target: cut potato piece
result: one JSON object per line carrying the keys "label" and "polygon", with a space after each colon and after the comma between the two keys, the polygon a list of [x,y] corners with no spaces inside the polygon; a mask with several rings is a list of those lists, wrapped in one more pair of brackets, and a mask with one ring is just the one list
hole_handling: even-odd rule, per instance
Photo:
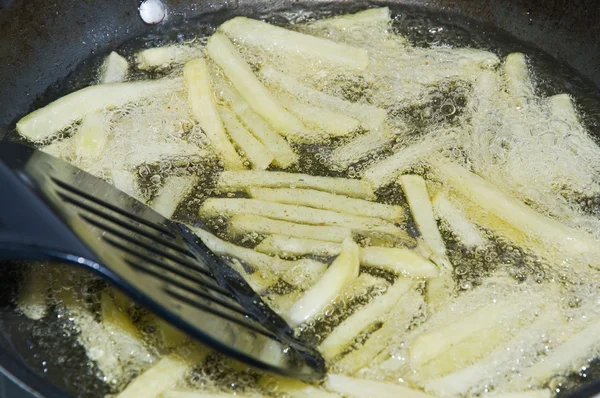
{"label": "cut potato piece", "polygon": [[173,215],[179,204],[186,196],[190,194],[197,182],[197,178],[193,176],[172,176],[167,179],[160,192],[157,197],[152,200],[151,207],[165,218],[171,218]]}
{"label": "cut potato piece", "polygon": [[117,53],[113,51],[107,56],[100,69],[100,73],[99,82],[102,84],[110,83],[114,83],[124,81],[128,71],[129,65],[126,59]]}
{"label": "cut potato piece", "polygon": [[164,347],[169,348],[174,348],[182,346],[190,341],[190,337],[186,334],[170,324],[166,321],[161,319],[157,319],[158,329],[159,334],[163,343]]}
{"label": "cut potato piece", "polygon": [[387,7],[380,7],[378,8],[374,8],[362,11],[352,14],[343,15],[310,22],[309,25],[313,28],[334,28],[338,30],[344,30],[367,25],[385,23],[383,24],[391,23],[390,9]]}
{"label": "cut potato piece", "polygon": [[112,182],[115,187],[125,193],[139,201],[144,202],[141,196],[135,174],[131,172],[120,170],[113,169],[111,172]]}
{"label": "cut potato piece", "polygon": [[393,285],[388,288],[386,292],[374,298],[368,303],[360,308],[338,325],[328,337],[320,343],[319,349],[326,360],[332,360],[351,344],[356,336],[376,322],[384,321],[390,311],[414,285],[414,282],[409,279],[398,278]]}
{"label": "cut potato piece", "polygon": [[448,225],[453,234],[454,233],[465,246],[473,248],[483,246],[486,244],[486,239],[478,228],[468,220],[464,214],[463,210],[449,200],[444,193],[439,193],[434,198],[432,202],[437,218],[445,221]]}
{"label": "cut potato piece", "polygon": [[387,117],[387,112],[383,109],[371,105],[351,102],[338,97],[332,96],[312,88],[305,86],[297,81],[292,77],[286,75],[278,71],[271,67],[267,66],[261,69],[259,73],[261,77],[266,83],[288,93],[293,97],[306,103],[330,109],[332,111],[340,113],[351,117],[360,121],[362,127],[367,130],[377,130],[382,128],[383,124]]}
{"label": "cut potato piece", "polygon": [[[528,206],[493,185],[477,175],[458,165],[450,163],[437,164],[437,173],[447,185],[481,209],[490,214],[509,226],[521,232],[520,241],[516,242],[530,248],[543,258],[557,258],[567,262],[573,261],[598,267],[598,242],[586,234],[540,214]],[[496,225],[483,225],[494,231]],[[516,234],[508,235],[516,240]],[[481,210],[472,210],[482,214]]]}
{"label": "cut potato piece", "polygon": [[340,398],[338,394],[328,392],[323,389],[292,378],[280,376],[272,376],[264,376],[259,380],[259,384],[264,387],[267,391],[271,391],[275,393],[285,391],[285,394],[291,398]]}
{"label": "cut potato piece", "polygon": [[45,316],[48,309],[49,290],[52,282],[51,274],[47,265],[43,264],[34,264],[29,267],[24,281],[22,282],[17,301],[17,309],[28,318],[34,320],[40,320]]}
{"label": "cut potato piece", "polygon": [[[279,94],[275,96],[281,104],[290,112],[303,122],[305,126],[315,131],[314,140],[316,142],[332,137],[345,136],[357,130],[359,126],[359,121],[349,116],[335,112],[325,108],[301,102],[286,94]],[[313,142],[313,135],[302,137],[308,142]]]}
{"label": "cut potato piece", "polygon": [[275,219],[313,225],[329,225],[343,227],[358,231],[383,233],[391,235],[410,242],[410,238],[405,230],[393,224],[383,220],[352,215],[300,206],[282,204],[251,199],[225,198],[209,198],[202,205],[199,210],[200,217],[209,217],[224,216],[229,217],[241,213],[257,215]]}
{"label": "cut potato piece", "polygon": [[159,398],[229,398],[233,396],[240,398],[258,398],[262,396],[254,394],[241,394],[236,392],[235,395],[231,393],[223,392],[212,392],[196,391],[174,390],[170,390],[172,391],[167,391],[161,394]]}
{"label": "cut potato piece", "polygon": [[392,182],[415,163],[427,157],[452,143],[456,135],[452,132],[439,135],[434,135],[426,137],[421,141],[415,144],[401,149],[391,156],[378,163],[376,163],[366,168],[363,174],[363,179],[371,183],[373,187],[378,188],[382,187]]}
{"label": "cut potato piece", "polygon": [[112,328],[126,334],[133,339],[137,340],[141,340],[141,334],[128,316],[117,307],[114,300],[111,296],[110,291],[105,289],[101,295],[101,314],[102,322],[105,327]]}
{"label": "cut potato piece", "polygon": [[[434,264],[408,249],[392,248],[371,246],[359,248],[360,264],[364,266],[380,268],[405,276],[429,278],[439,276],[439,271]],[[310,254],[325,256],[334,256],[340,253],[342,246],[337,243],[274,234],[267,237],[255,247],[256,251],[286,257],[292,257]]]}
{"label": "cut potato piece", "polygon": [[172,388],[187,376],[194,366],[202,362],[211,351],[207,349],[198,347],[183,347],[177,352],[167,355],[162,358],[150,368],[137,377],[121,392],[115,398],[157,398]]}
{"label": "cut potato piece", "polygon": [[319,280],[289,310],[287,317],[291,326],[293,327],[307,321],[323,310],[350,282],[358,276],[359,270],[359,247],[350,239],[346,239],[343,243],[343,248],[340,254],[331,265]]}
{"label": "cut potato piece", "polygon": [[354,139],[334,149],[331,154],[330,159],[331,164],[336,168],[346,169],[349,166],[360,161],[370,155],[382,151],[395,140],[397,135],[385,128],[381,128],[383,129],[371,131],[366,134],[361,135]]}
{"label": "cut potato piece", "polygon": [[344,239],[351,237],[351,230],[347,228],[328,226],[317,226],[301,224],[267,218],[250,214],[238,214],[230,218],[228,222],[228,232],[234,236],[251,232],[255,232],[261,234],[286,234],[290,236],[301,238],[315,238],[323,241],[336,242],[343,242]]}
{"label": "cut potato piece", "polygon": [[521,53],[511,53],[506,58],[503,68],[504,76],[506,83],[506,88],[513,101],[513,105],[518,108],[527,106],[527,102],[533,97],[533,89],[530,78],[525,55]]}
{"label": "cut potato piece", "polygon": [[403,208],[399,206],[389,205],[357,199],[315,190],[293,188],[282,189],[260,188],[250,188],[246,191],[253,198],[266,201],[304,206],[367,217],[379,218],[394,222],[400,222],[404,220],[405,216]]}
{"label": "cut potato piece", "polygon": [[143,98],[166,93],[176,88],[181,82],[176,79],[161,79],[161,80],[103,84],[91,86],[85,88],[64,96],[44,107],[32,112],[17,122],[16,129],[23,137],[33,141],[42,141],[88,115],[102,110],[106,108],[114,108]]}
{"label": "cut potato piece", "polygon": [[207,46],[207,52],[212,59],[223,71],[243,98],[248,102],[255,112],[264,119],[282,135],[289,137],[301,137],[307,133],[305,126],[294,116],[282,107],[275,98],[256,77],[250,67],[227,37],[218,32],[210,37]]}
{"label": "cut potato piece", "polygon": [[266,169],[274,159],[273,154],[241,124],[234,113],[225,107],[219,107],[219,113],[226,129],[234,143],[238,146],[248,160],[255,169]]}
{"label": "cut potato piece", "polygon": [[313,176],[305,174],[280,172],[256,171],[241,171],[239,172],[223,172],[218,176],[217,183],[217,188],[223,191],[243,191],[253,187],[278,188],[289,188],[312,189],[344,195],[351,197],[366,199],[373,199],[375,196],[373,190],[369,184],[363,181],[344,178],[327,177]]}
{"label": "cut potato piece", "polygon": [[185,83],[188,93],[188,101],[195,117],[210,141],[212,146],[224,162],[225,169],[243,169],[243,162],[226,134],[220,117],[217,108],[210,79],[210,75],[207,63],[204,59],[199,58],[194,60],[187,62],[184,68],[183,73]]}
{"label": "cut potato piece", "polygon": [[80,125],[74,138],[75,142],[75,152],[78,157],[92,160],[96,160],[102,157],[108,138],[108,125],[99,113],[93,113],[84,117]]}
{"label": "cut potato piece", "polygon": [[286,140],[276,132],[273,129],[266,121],[253,111],[248,102],[244,100],[234,88],[224,84],[219,87],[223,101],[228,104],[237,115],[239,119],[251,133],[263,143],[274,156],[274,164],[282,168],[286,168],[298,161],[298,157]]}
{"label": "cut potato piece", "polygon": [[390,340],[395,336],[404,333],[415,316],[422,309],[425,304],[421,293],[413,289],[405,294],[399,302],[395,304],[388,319],[384,321],[383,326],[379,329],[369,335],[367,340],[358,348],[343,356],[340,360],[335,363],[335,367],[349,374],[355,373],[362,368],[367,366],[383,351],[389,347]]}
{"label": "cut potato piece", "polygon": [[141,51],[136,54],[135,58],[138,69],[145,70],[149,70],[157,68],[165,68],[177,64],[183,64],[195,58],[201,57],[203,54],[203,47],[197,46],[198,47],[183,45],[170,45],[166,46],[146,49]]}
{"label": "cut potato piece", "polygon": [[[244,247],[238,246],[220,239],[213,235],[205,231],[194,227],[194,231],[210,249],[213,253],[224,256],[232,256],[250,265],[255,271],[255,273],[268,275],[273,274],[277,275],[290,284],[299,286],[301,288],[306,288],[314,283],[327,268],[326,264],[316,261],[308,259],[303,259],[295,261],[283,260],[277,257],[272,257]],[[242,275],[248,274],[245,271]]]}
{"label": "cut potato piece", "polygon": [[411,389],[402,385],[386,382],[362,379],[336,374],[329,374],[325,381],[325,386],[328,390],[337,392],[347,397],[364,398],[432,398],[434,397],[420,391]]}
{"label": "cut potato piece", "polygon": [[540,389],[542,390],[537,390],[517,392],[504,393],[490,394],[482,395],[483,397],[498,398],[549,398],[555,395],[549,390],[547,389]]}
{"label": "cut potato piece", "polygon": [[298,56],[309,59],[322,64],[354,70],[365,70],[369,62],[367,52],[363,49],[300,33],[244,17],[237,17],[225,22],[218,29],[242,44],[259,47],[267,51],[271,51],[281,56]]}

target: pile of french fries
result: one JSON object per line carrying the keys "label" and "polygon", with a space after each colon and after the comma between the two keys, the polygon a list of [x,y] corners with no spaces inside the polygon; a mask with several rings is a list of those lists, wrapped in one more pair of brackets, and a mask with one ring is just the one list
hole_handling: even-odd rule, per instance
{"label": "pile of french fries", "polygon": [[[137,170],[145,164],[218,163],[213,170],[215,184],[200,205],[194,231],[214,253],[239,260],[237,270],[291,326],[308,335],[322,324],[330,325],[316,339],[331,372],[320,386],[257,373],[258,383],[235,396],[410,397],[444,396],[550,397],[553,376],[567,375],[600,353],[600,319],[593,294],[574,307],[567,305],[576,284],[595,291],[600,263],[600,241],[582,226],[584,216],[560,202],[561,212],[541,212],[542,202],[499,173],[508,169],[486,163],[494,143],[486,147],[486,137],[497,127],[507,143],[524,142],[536,134],[529,112],[543,112],[568,135],[577,135],[578,146],[568,149],[584,166],[574,171],[549,169],[548,176],[540,179],[540,192],[557,192],[556,180],[575,192],[584,192],[578,174],[596,172],[600,151],[583,126],[571,98],[564,93],[545,99],[536,96],[525,55],[512,53],[502,62],[491,52],[465,48],[415,48],[392,30],[389,9],[376,8],[357,13],[283,28],[240,16],[224,23],[202,44],[183,44],[143,50],[129,60],[113,52],[99,71],[98,84],[67,95],[17,122],[18,133],[56,155],[107,178],[124,191],[144,201],[166,217],[173,217],[199,185],[199,176],[189,173],[169,176],[152,198],[141,195]],[[196,386],[188,381],[191,372],[213,354],[149,313],[133,321],[134,304],[108,287],[101,292],[101,320],[68,288],[57,300],[74,323],[82,343],[106,380],[118,387],[117,398],[195,398],[229,396],[233,391]],[[412,140],[403,139],[407,122],[391,116],[389,104],[375,95],[371,101],[345,99],[335,88],[318,84],[340,76],[361,77],[376,93],[393,92],[399,105],[423,104],[423,93],[447,79],[465,80],[473,89],[459,127],[436,126]],[[179,122],[187,133],[163,142],[149,154],[114,158],[110,149],[116,139],[110,112],[147,99],[171,95],[187,102]],[[496,238],[539,259],[547,276],[540,282],[513,280],[509,266],[492,257],[484,259],[496,267],[478,286],[457,286],[458,267],[446,246],[450,237],[472,253],[485,253]],[[36,320],[47,315],[49,295],[46,271],[33,268],[18,301],[23,313]],[[347,177],[313,175],[300,172],[304,146],[319,145],[328,149],[321,163]],[[129,82],[128,69],[170,71],[159,80]],[[386,204],[377,193],[388,186],[398,186],[404,197]],[[562,146],[544,148],[552,156],[564,157]],[[142,334],[140,324],[153,325],[153,338]],[[186,139],[188,132],[199,131],[201,141]],[[49,283],[78,284],[58,277]],[[594,178],[584,188],[595,193]],[[492,126],[491,120],[502,120],[502,127]],[[364,46],[366,34],[373,46]],[[465,157],[450,155],[463,150]],[[505,156],[516,156],[512,147]],[[548,203],[559,203],[547,194]]]}

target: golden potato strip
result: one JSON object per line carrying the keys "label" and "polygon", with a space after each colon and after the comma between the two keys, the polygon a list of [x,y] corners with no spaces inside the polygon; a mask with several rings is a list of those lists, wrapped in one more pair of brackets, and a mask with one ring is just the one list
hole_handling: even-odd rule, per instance
{"label": "golden potato strip", "polygon": [[271,51],[283,56],[298,56],[311,59],[316,62],[352,70],[363,70],[368,66],[369,62],[366,50],[344,44],[278,27],[264,22],[243,17],[236,17],[219,26],[219,30],[236,40],[246,45],[258,46],[266,50]]}
{"label": "golden potato strip", "polygon": [[194,176],[171,176],[166,181],[157,197],[152,200],[151,207],[161,215],[167,218],[171,218],[173,215],[179,204],[186,196],[190,194],[198,179]]}
{"label": "golden potato strip", "polygon": [[217,179],[217,188],[223,191],[241,191],[246,190],[252,187],[277,188],[290,188],[311,189],[339,194],[362,199],[373,199],[375,196],[372,187],[366,182],[358,180],[343,178],[312,176],[307,174],[263,171],[241,171],[235,172],[222,172]]}
{"label": "golden potato strip", "polygon": [[350,239],[346,239],[343,243],[343,248],[341,253],[330,266],[320,279],[290,308],[286,317],[292,327],[307,321],[323,310],[343,289],[347,285],[358,276],[359,269],[358,246]]}
{"label": "golden potato strip", "polygon": [[471,221],[467,219],[462,209],[458,207],[455,203],[451,202],[445,194],[441,192],[435,196],[432,203],[437,218],[445,221],[454,235],[456,235],[465,246],[473,248],[483,246],[487,243],[487,241],[483,234]]}
{"label": "golden potato strip", "polygon": [[229,217],[241,213],[257,215],[275,219],[313,225],[329,225],[343,227],[358,231],[371,232],[376,232],[391,235],[407,241],[411,240],[405,230],[393,224],[383,220],[352,215],[300,206],[282,204],[251,199],[225,198],[209,198],[202,205],[199,210],[200,217],[208,217],[225,216]]}
{"label": "golden potato strip", "polygon": [[138,69],[145,70],[159,69],[169,67],[178,64],[182,64],[195,58],[202,57],[204,48],[200,46],[172,45],[159,47],[146,49],[141,51],[136,54],[135,59]]}
{"label": "golden potato strip", "polygon": [[360,398],[396,398],[400,397],[405,398],[432,398],[434,397],[420,391],[411,389],[401,385],[393,383],[362,379],[336,374],[329,374],[325,381],[325,386],[328,390],[337,392],[347,397]]}
{"label": "golden potato strip", "polygon": [[376,322],[385,320],[387,315],[393,307],[414,285],[414,281],[409,279],[399,278],[393,285],[388,288],[386,292],[374,298],[368,303],[356,311],[335,328],[331,334],[324,340],[320,344],[319,349],[324,357],[329,360],[333,360],[337,356],[352,343],[353,339],[364,330]]}
{"label": "golden potato strip", "polygon": [[210,79],[210,75],[207,63],[203,58],[198,58],[188,62],[184,67],[183,74],[185,83],[188,93],[188,101],[195,117],[210,141],[212,146],[223,161],[226,169],[240,170],[244,168],[242,160],[236,151],[225,132],[216,104]]}
{"label": "golden potato strip", "polygon": [[339,195],[308,189],[297,189],[287,188],[277,189],[256,187],[247,189],[248,194],[253,198],[266,201],[288,204],[304,206],[367,217],[379,218],[394,222],[400,222],[404,220],[405,216],[403,208],[399,206],[389,205],[352,198],[343,195]]}
{"label": "golden potato strip", "polygon": [[274,159],[273,154],[241,124],[234,113],[225,107],[219,107],[219,113],[224,125],[231,138],[242,152],[244,152],[245,156],[255,169],[266,169]]}
{"label": "golden potato strip", "polygon": [[117,53],[113,51],[107,56],[100,69],[100,75],[99,82],[102,84],[110,83],[114,83],[124,81],[128,71],[129,65],[126,59]]}

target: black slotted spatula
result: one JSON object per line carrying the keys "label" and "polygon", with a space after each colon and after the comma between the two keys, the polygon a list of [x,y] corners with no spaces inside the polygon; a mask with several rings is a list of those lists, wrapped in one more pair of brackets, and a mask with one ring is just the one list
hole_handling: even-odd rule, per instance
{"label": "black slotted spatula", "polygon": [[325,363],[318,351],[294,338],[291,328],[261,300],[237,272],[227,265],[228,259],[216,257],[186,226],[167,219],[142,203],[130,197],[104,181],[52,156],[17,143],[0,143],[0,260],[51,260],[74,264],[93,270],[134,300],[198,340],[236,359],[265,370],[304,380],[319,380],[325,373]]}

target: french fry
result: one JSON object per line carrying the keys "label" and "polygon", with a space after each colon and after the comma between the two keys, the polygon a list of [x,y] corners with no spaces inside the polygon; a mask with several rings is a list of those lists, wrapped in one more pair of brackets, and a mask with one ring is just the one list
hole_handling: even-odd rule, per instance
{"label": "french fry", "polygon": [[315,238],[323,241],[336,242],[343,242],[344,239],[351,237],[351,230],[347,228],[330,226],[317,226],[301,224],[278,220],[250,214],[236,214],[228,220],[228,233],[234,236],[251,232],[263,234],[286,234],[290,236],[301,238]]}
{"label": "french fry", "polygon": [[[439,270],[434,264],[408,249],[369,246],[360,248],[359,253],[361,266],[381,268],[405,276],[409,276],[417,278],[430,278],[439,276]],[[283,235],[269,235],[254,248],[258,251],[283,257],[292,257],[310,254],[325,256],[334,256],[339,254],[342,247],[338,243],[292,237]]]}
{"label": "french fry", "polygon": [[386,128],[381,128],[383,129],[371,131],[356,138],[334,149],[331,154],[330,159],[331,164],[335,167],[345,169],[352,164],[356,163],[372,154],[383,150],[395,140],[396,135]]}
{"label": "french fry", "polygon": [[222,84],[219,88],[221,92],[221,96],[223,101],[228,104],[237,115],[240,120],[252,134],[262,142],[274,156],[274,163],[279,167],[286,168],[298,161],[298,156],[283,137],[278,134],[264,119],[254,112],[246,100],[244,100],[234,88],[226,84]]}
{"label": "french fry", "polygon": [[597,266],[598,242],[586,234],[540,214],[531,208],[493,185],[477,175],[458,165],[445,162],[436,165],[437,173],[445,184],[470,202],[476,205],[474,209],[467,209],[469,218],[473,213],[488,213],[493,216],[482,219],[489,224],[482,225],[492,230],[508,231],[507,237],[519,244],[528,247],[541,257],[553,259],[563,259],[576,258],[579,262],[593,266]]}
{"label": "french fry", "polygon": [[136,64],[138,69],[145,70],[159,69],[178,64],[183,64],[195,58],[201,57],[203,54],[203,47],[199,46],[177,45],[170,45],[159,47],[146,49],[137,53],[135,57]]}
{"label": "french fry", "polygon": [[105,289],[101,295],[101,315],[103,326],[106,327],[111,328],[127,335],[134,340],[141,340],[141,334],[128,316],[118,308],[108,290]]}
{"label": "french fry", "polygon": [[394,222],[400,222],[404,220],[405,216],[403,208],[399,206],[389,205],[352,198],[342,195],[338,195],[320,191],[307,189],[299,189],[285,188],[279,189],[252,187],[247,190],[248,194],[255,199],[286,204],[304,206],[367,217],[379,218]]}
{"label": "french fry", "polygon": [[284,56],[299,56],[310,59],[321,64],[353,70],[364,70],[369,64],[367,52],[362,49],[278,27],[264,22],[242,17],[236,17],[226,22],[219,27],[219,31],[223,32],[232,38],[241,43],[262,48]]}
{"label": "french fry", "polygon": [[[211,250],[216,254],[224,256],[232,256],[246,263],[255,269],[255,273],[262,275],[270,275],[275,274],[293,285],[297,285],[302,288],[306,288],[314,283],[323,273],[327,267],[324,263],[308,259],[303,259],[295,261],[283,260],[277,257],[272,257],[244,247],[238,246],[220,239],[213,235],[199,228],[194,228],[194,231]],[[248,273],[244,271],[242,274],[245,277]],[[262,287],[259,291],[266,290]]]}
{"label": "french fry", "polygon": [[97,113],[93,113],[84,117],[80,125],[74,138],[75,142],[75,152],[77,157],[93,160],[99,159],[102,155],[108,139],[108,126],[105,120]]}
{"label": "french fry", "polygon": [[350,239],[346,239],[343,243],[343,250],[322,276],[290,309],[286,317],[292,327],[296,326],[311,319],[336,297],[343,289],[347,285],[358,276],[359,269],[358,246]]}
{"label": "french fry", "polygon": [[52,281],[50,275],[48,266],[45,264],[36,264],[29,267],[25,280],[22,282],[17,301],[17,309],[28,318],[34,320],[40,320],[46,315],[48,308],[49,291]]}
{"label": "french fry", "polygon": [[244,152],[246,157],[255,169],[266,169],[274,159],[273,154],[241,124],[234,113],[225,107],[219,107],[219,113],[224,125],[231,138],[240,149],[240,150]]}
{"label": "french fry", "polygon": [[136,179],[136,175],[131,172],[126,171],[122,170],[113,169],[111,172],[112,182],[115,187],[120,190],[132,197],[138,200],[143,202]]}
{"label": "french fry", "polygon": [[216,33],[210,37],[207,46],[207,52],[216,64],[222,69],[239,93],[250,105],[256,113],[264,119],[282,135],[289,137],[302,136],[307,133],[306,128],[298,119],[282,107],[275,98],[256,77],[250,67],[241,56],[233,44],[222,34]]}
{"label": "french fry", "polygon": [[507,91],[512,98],[513,104],[516,108],[526,107],[528,102],[533,96],[533,89],[530,78],[525,55],[521,53],[511,53],[506,58],[503,68],[504,77]]}
{"label": "french fry", "polygon": [[157,398],[170,389],[179,382],[184,379],[194,366],[202,362],[210,352],[210,349],[193,347],[183,347],[176,352],[166,355],[150,368],[137,377],[122,391],[115,398]]}
{"label": "french fry", "polygon": [[362,178],[376,188],[382,187],[390,183],[395,179],[402,174],[415,163],[427,157],[452,143],[456,136],[452,131],[446,133],[434,134],[425,138],[421,141],[413,145],[401,149],[394,154],[380,162],[367,167],[364,172]]}
{"label": "french fry", "polygon": [[113,108],[148,97],[166,93],[179,86],[180,81],[176,79],[163,79],[159,80],[93,85],[64,96],[44,107],[32,112],[18,121],[16,125],[17,131],[24,137],[32,141],[40,141],[45,139],[65,128],[89,114],[98,112],[106,108]]}
{"label": "french fry", "polygon": [[113,51],[107,56],[100,69],[99,74],[99,80],[100,84],[113,83],[124,81],[128,71],[129,65],[126,59],[117,53]]}
{"label": "french fry", "polygon": [[313,225],[327,225],[343,227],[358,231],[383,233],[391,235],[407,241],[411,240],[405,230],[393,224],[383,220],[352,215],[300,206],[282,204],[251,199],[225,198],[208,198],[202,205],[199,210],[200,217],[231,216],[242,213],[257,215],[275,219]]}
{"label": "french fry", "polygon": [[387,117],[387,112],[383,109],[371,105],[351,102],[338,97],[332,96],[312,88],[305,86],[297,81],[293,78],[282,73],[269,66],[265,66],[260,70],[259,74],[266,84],[277,88],[306,103],[316,105],[327,108],[331,110],[354,118],[360,121],[362,127],[367,130],[378,130],[382,128],[383,124]]}
{"label": "french fry", "polygon": [[334,28],[338,30],[343,30],[366,25],[379,24],[386,24],[391,23],[390,9],[387,7],[379,7],[362,11],[352,14],[348,14],[319,20],[309,23],[310,28]]}
{"label": "french fry", "polygon": [[398,384],[386,382],[362,379],[346,376],[339,374],[329,374],[325,381],[325,386],[328,390],[333,391],[348,397],[363,398],[396,398],[400,397],[405,398],[433,398],[433,396],[427,394]]}
{"label": "french fry", "polygon": [[333,137],[345,136],[357,130],[359,126],[359,121],[349,116],[329,110],[329,109],[302,102],[286,94],[276,94],[276,98],[287,110],[293,114],[306,126],[315,132],[314,134],[306,135],[301,138],[308,142],[318,142]]}
{"label": "french fry", "polygon": [[490,394],[483,395],[484,397],[497,398],[549,398],[553,396],[553,395],[549,389],[539,389],[541,390],[536,390],[517,392]]}
{"label": "french fry", "polygon": [[172,217],[180,202],[190,193],[197,182],[197,178],[193,176],[171,176],[166,181],[157,197],[153,199],[151,206],[153,209],[166,218],[170,218]]}
{"label": "french fry", "polygon": [[289,188],[312,189],[364,199],[373,199],[375,196],[373,190],[369,184],[363,181],[343,178],[325,177],[313,176],[305,174],[280,172],[256,171],[241,171],[237,172],[223,172],[218,175],[216,188],[225,191],[242,191],[253,187],[276,188]]}
{"label": "french fry", "polygon": [[259,384],[264,387],[268,391],[276,392],[285,391],[285,394],[293,398],[340,398],[338,394],[328,392],[321,388],[295,379],[281,376],[277,376],[265,375],[259,379]]}
{"label": "french fry", "polygon": [[[212,392],[196,391],[174,390],[169,390],[171,391],[166,391],[161,394],[159,398],[224,398],[231,397],[233,393],[223,392]],[[236,392],[234,397],[243,398],[258,398],[260,395],[252,394],[240,394]]]}
{"label": "french fry", "polygon": [[483,246],[486,244],[486,239],[477,227],[467,219],[462,209],[450,201],[444,193],[438,193],[434,198],[432,202],[436,217],[443,220],[447,223],[451,230],[460,240],[465,246],[473,248]]}
{"label": "french fry", "polygon": [[236,151],[225,132],[217,107],[213,93],[213,89],[210,80],[210,75],[207,63],[202,57],[188,62],[184,66],[183,74],[185,83],[188,93],[188,101],[195,117],[210,141],[212,146],[224,162],[225,169],[239,170],[244,168],[242,160]]}
{"label": "french fry", "polygon": [[408,327],[415,316],[422,308],[425,304],[422,295],[417,291],[413,289],[404,295],[391,311],[391,315],[384,322],[382,327],[369,335],[367,341],[363,345],[347,354],[335,363],[335,368],[340,369],[347,374],[354,374],[362,368],[369,365],[376,357],[388,347],[392,337],[403,333]]}
{"label": "french fry", "polygon": [[414,282],[409,279],[399,278],[393,285],[388,288],[386,292],[374,298],[368,303],[356,311],[335,328],[331,334],[321,342],[319,349],[326,360],[332,360],[348,347],[355,337],[371,325],[379,321],[383,321],[394,305],[414,286]]}

